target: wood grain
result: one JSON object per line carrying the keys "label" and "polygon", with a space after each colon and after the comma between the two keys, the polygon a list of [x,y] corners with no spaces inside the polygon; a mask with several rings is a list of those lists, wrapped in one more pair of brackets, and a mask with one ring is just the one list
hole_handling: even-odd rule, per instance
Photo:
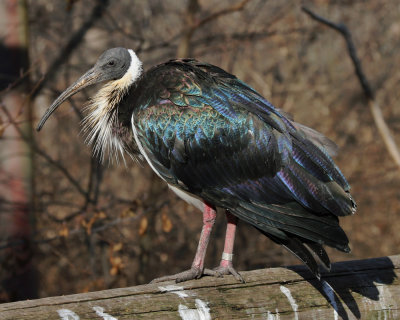
{"label": "wood grain", "polygon": [[110,320],[145,319],[202,319],[281,319],[398,319],[400,315],[400,291],[399,280],[400,256],[386,257],[337,263],[333,265],[331,273],[324,273],[321,281],[316,280],[304,266],[295,266],[283,268],[272,268],[241,273],[247,283],[239,283],[231,276],[220,278],[205,277],[199,280],[185,282],[180,284],[169,282],[95,292],[4,304],[0,305],[0,319],[16,319],[20,320],[35,319],[61,319],[65,320],[98,319]]}

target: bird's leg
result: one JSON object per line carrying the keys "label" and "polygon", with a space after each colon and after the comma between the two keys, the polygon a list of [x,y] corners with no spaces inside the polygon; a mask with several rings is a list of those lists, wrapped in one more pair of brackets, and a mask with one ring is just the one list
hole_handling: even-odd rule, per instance
{"label": "bird's leg", "polygon": [[204,270],[204,262],[206,251],[210,236],[211,231],[216,219],[216,210],[212,207],[206,204],[205,203],[203,213],[203,225],[195,257],[193,261],[192,265],[190,269],[174,275],[166,276],[154,279],[151,283],[165,281],[174,280],[178,283],[179,282],[200,278],[203,274]]}
{"label": "bird's leg", "polygon": [[213,270],[207,269],[204,270],[204,274],[216,276],[220,276],[224,275],[231,274],[239,281],[244,283],[244,279],[242,277],[233,267],[232,261],[233,255],[233,249],[234,245],[235,235],[238,219],[228,211],[226,211],[227,225],[225,240],[224,249],[221,261],[219,266]]}

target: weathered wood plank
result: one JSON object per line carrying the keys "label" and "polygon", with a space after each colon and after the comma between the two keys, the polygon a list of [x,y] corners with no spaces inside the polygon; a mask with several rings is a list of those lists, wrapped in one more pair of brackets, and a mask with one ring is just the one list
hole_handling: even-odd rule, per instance
{"label": "weathered wood plank", "polygon": [[341,319],[400,319],[400,256],[378,258],[338,263],[334,264],[330,273],[324,273],[322,281],[318,281],[302,266],[258,270],[242,273],[246,281],[245,284],[238,283],[233,277],[215,278],[206,277],[199,280],[176,284],[169,282],[80,294],[11,303],[0,305],[0,319],[36,320],[47,319],[77,320],[90,319],[118,320],[139,319],[245,319]]}

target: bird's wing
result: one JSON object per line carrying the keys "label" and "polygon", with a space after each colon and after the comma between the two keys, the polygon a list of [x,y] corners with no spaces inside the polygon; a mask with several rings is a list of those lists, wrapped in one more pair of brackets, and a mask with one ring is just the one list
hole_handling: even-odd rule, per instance
{"label": "bird's wing", "polygon": [[[171,184],[200,197],[211,204],[228,209],[235,215],[253,225],[275,241],[283,244],[307,263],[304,250],[300,254],[299,247],[304,242],[316,243],[311,249],[317,253],[323,243],[344,251],[348,251],[348,239],[338,223],[338,216],[351,214],[354,210],[354,204],[348,192],[349,185],[322,145],[317,145],[307,139],[307,135],[251,88],[233,76],[216,67],[191,61],[173,62],[164,72],[158,71],[157,84],[159,89],[152,99],[143,99],[141,107],[134,111],[133,127],[149,162],[162,178]],[[324,259],[325,255],[321,253],[319,258]]]}

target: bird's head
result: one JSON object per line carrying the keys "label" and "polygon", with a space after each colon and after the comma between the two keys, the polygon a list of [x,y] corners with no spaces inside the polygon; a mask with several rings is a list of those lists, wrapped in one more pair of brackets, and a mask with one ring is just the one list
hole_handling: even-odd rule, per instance
{"label": "bird's head", "polygon": [[83,89],[87,87],[101,82],[110,81],[115,81],[114,87],[119,85],[121,90],[127,89],[124,87],[131,85],[139,76],[141,72],[141,64],[135,53],[131,50],[119,47],[107,50],[99,57],[95,65],[70,86],[60,94],[60,95],[47,110],[41,119],[36,129],[40,131],[46,121],[55,110],[67,99]]}
{"label": "bird's head", "polygon": [[138,79],[142,72],[142,64],[136,55],[133,50],[119,47],[107,50],[100,56],[94,66],[84,74],[69,87],[64,91],[60,95],[47,110],[41,119],[36,129],[40,131],[46,121],[55,110],[67,99],[83,89],[87,87],[98,83],[105,82],[105,84],[93,98],[88,108],[88,116],[83,120],[84,130],[88,132],[88,142],[91,143],[95,142],[95,151],[100,154],[105,148],[110,147],[115,151],[117,150],[122,152],[123,147],[113,135],[113,126],[117,125],[118,104],[131,85]]}

